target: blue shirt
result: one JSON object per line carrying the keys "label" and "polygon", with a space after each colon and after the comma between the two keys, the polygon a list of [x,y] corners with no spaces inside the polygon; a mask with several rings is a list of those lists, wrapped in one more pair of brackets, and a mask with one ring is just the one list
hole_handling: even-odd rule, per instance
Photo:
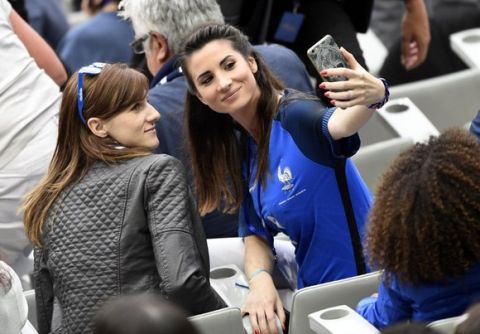
{"label": "blue shirt", "polygon": [[414,321],[427,322],[460,315],[471,305],[480,301],[480,265],[476,265],[463,276],[456,279],[450,279],[443,282],[435,283],[420,283],[415,285],[403,283],[393,276],[388,286],[383,282],[380,283],[378,294],[378,298],[373,297],[369,297],[362,300],[357,307],[357,312],[375,326],[380,329],[392,324],[410,319]]}
{"label": "blue shirt", "polygon": [[[278,232],[283,232],[289,236],[296,248],[296,259],[299,266],[298,279],[298,288],[358,275],[358,270],[346,210],[347,203],[342,199],[342,191],[347,191],[353,208],[355,233],[361,238],[364,232],[364,226],[371,203],[371,195],[352,162],[346,158],[354,154],[361,144],[357,134],[335,142],[330,136],[327,125],[334,109],[325,109],[318,101],[297,99],[281,105],[276,118],[273,122],[270,136],[268,176],[264,187],[255,182],[257,163],[255,155],[256,147],[250,139],[249,156],[249,163],[245,170],[249,180],[249,192],[240,212],[239,235],[246,236],[254,234],[262,236],[271,242],[272,235]],[[337,173],[343,174],[347,181],[347,189],[343,189],[339,186]],[[361,248],[357,248],[357,256],[361,254]]]}
{"label": "blue shirt", "polygon": [[480,141],[480,111],[479,111],[474,119],[472,120],[470,128],[470,132],[476,136],[478,141]]}
{"label": "blue shirt", "polygon": [[26,0],[25,4],[28,14],[29,24],[49,43],[51,47],[55,49],[62,37],[66,34],[70,27],[65,14],[58,0]]}
{"label": "blue shirt", "polygon": [[[155,124],[160,144],[155,153],[162,153],[171,155],[182,161],[191,176],[191,169],[190,164],[184,144],[183,127],[184,104],[187,87],[185,78],[176,65],[175,56],[164,65],[152,80],[148,98],[150,103],[161,113],[161,120]],[[313,92],[313,88],[304,65],[294,52],[282,46],[271,44],[254,47],[270,68],[287,86],[305,92]],[[238,226],[238,220],[237,215],[227,215],[216,211],[202,218],[207,238],[237,236]]]}
{"label": "blue shirt", "polygon": [[134,33],[130,23],[118,16],[116,12],[101,12],[88,21],[70,29],[60,42],[57,49],[58,54],[69,70],[73,72],[84,66],[88,65],[94,62],[100,62],[117,63],[115,62],[130,63],[133,53],[128,44],[134,40]]}

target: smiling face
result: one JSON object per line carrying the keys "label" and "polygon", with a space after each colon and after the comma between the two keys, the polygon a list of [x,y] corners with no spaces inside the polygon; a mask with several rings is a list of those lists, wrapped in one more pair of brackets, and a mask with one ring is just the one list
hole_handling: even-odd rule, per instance
{"label": "smiling face", "polygon": [[155,124],[159,119],[160,115],[157,110],[150,105],[146,100],[136,103],[125,110],[107,120],[103,121],[103,127],[105,131],[105,134],[112,138],[122,145],[128,147],[142,147],[150,149],[155,148],[160,144],[156,135]]}
{"label": "smiling face", "polygon": [[212,41],[190,55],[186,61],[187,70],[194,83],[197,97],[205,104],[213,110],[220,113],[229,113],[233,118],[242,117],[242,114],[255,114],[257,103],[260,96],[260,90],[255,79],[254,74],[257,70],[257,64],[254,58],[250,56],[246,59],[243,55],[234,49],[230,41],[222,39]]}

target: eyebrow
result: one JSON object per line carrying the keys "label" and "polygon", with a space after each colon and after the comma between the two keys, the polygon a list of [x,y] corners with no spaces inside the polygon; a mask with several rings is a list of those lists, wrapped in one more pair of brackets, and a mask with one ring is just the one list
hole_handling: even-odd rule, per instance
{"label": "eyebrow", "polygon": [[[221,60],[219,64],[221,65],[219,66],[223,66],[224,65],[226,61],[228,61],[229,58],[233,57],[233,55],[228,55],[226,56]],[[204,72],[199,75],[198,74],[197,81],[200,80],[203,76],[207,75],[210,71],[206,71]]]}

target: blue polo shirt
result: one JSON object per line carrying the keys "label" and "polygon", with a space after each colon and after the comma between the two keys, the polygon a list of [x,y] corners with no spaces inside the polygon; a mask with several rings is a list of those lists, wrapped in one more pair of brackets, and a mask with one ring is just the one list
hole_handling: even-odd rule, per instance
{"label": "blue polo shirt", "polygon": [[378,297],[369,297],[362,300],[357,307],[357,312],[379,329],[402,321],[411,320],[419,322],[428,322],[460,315],[465,312],[468,307],[480,301],[480,264],[476,264],[461,277],[448,279],[443,282],[408,284],[401,281],[394,275],[388,285],[382,281],[379,286]]}
{"label": "blue polo shirt", "polygon": [[129,63],[134,53],[128,45],[134,38],[134,32],[130,22],[124,20],[116,14],[118,12],[100,12],[91,19],[70,29],[57,46],[57,53],[67,67],[72,72],[76,71],[83,66],[96,62],[117,63],[115,62]]}
{"label": "blue polo shirt", "polygon": [[262,236],[271,243],[274,233],[283,232],[290,237],[296,249],[296,259],[299,266],[298,279],[298,288],[349,277],[365,272],[366,268],[360,263],[363,259],[360,241],[364,233],[364,226],[371,203],[371,195],[354,165],[348,158],[358,150],[361,143],[357,134],[337,141],[333,140],[329,134],[327,124],[335,109],[325,109],[318,101],[303,99],[286,99],[291,93],[287,92],[283,98],[277,115],[273,122],[270,137],[268,174],[264,187],[254,180],[257,167],[256,154],[256,146],[253,141],[249,140],[248,161],[244,169],[248,179],[249,191],[240,211],[239,235],[246,236],[254,234]]}

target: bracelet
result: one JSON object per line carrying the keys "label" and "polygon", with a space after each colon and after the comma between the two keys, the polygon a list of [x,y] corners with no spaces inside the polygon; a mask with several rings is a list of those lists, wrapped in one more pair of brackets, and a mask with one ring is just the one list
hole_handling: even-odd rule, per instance
{"label": "bracelet", "polygon": [[378,109],[382,107],[388,102],[390,94],[388,82],[383,78],[379,78],[382,82],[384,86],[385,90],[385,94],[384,98],[380,101],[376,103],[369,105],[368,104],[368,109]]}
{"label": "bracelet", "polygon": [[265,272],[269,274],[269,271],[263,268],[258,268],[258,269],[254,271],[251,275],[250,280],[249,278],[249,282],[253,280],[256,276],[263,272]]}

